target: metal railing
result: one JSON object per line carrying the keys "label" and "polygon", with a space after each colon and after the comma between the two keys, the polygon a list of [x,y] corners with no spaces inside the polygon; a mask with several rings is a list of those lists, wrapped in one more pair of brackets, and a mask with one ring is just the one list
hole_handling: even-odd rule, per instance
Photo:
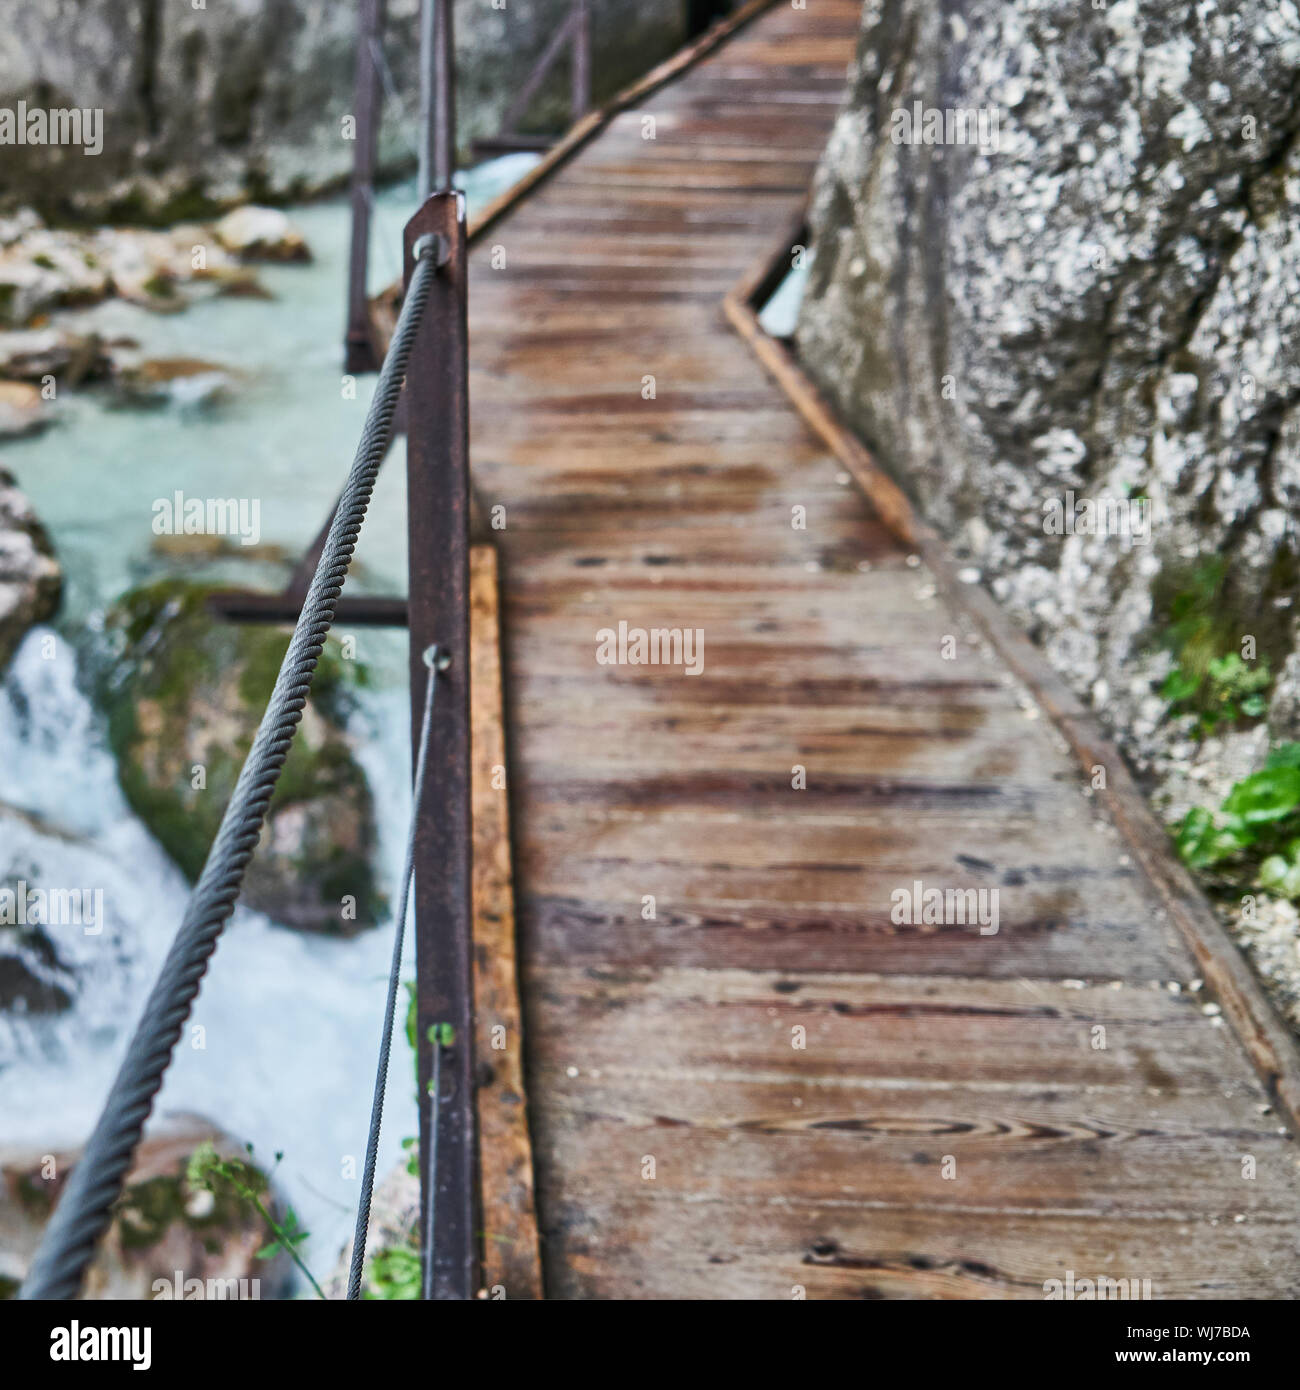
{"label": "metal railing", "polygon": [[[418,779],[413,810],[417,1054],[420,1107],[421,1232],[426,1297],[470,1298],[478,1265],[472,1216],[474,1179],[473,1036],[471,1022],[468,536],[469,510],[465,211],[461,195],[445,190],[429,197],[405,227],[405,298],[349,474],[325,534],[275,686],[209,853],[95,1128],[60,1197],[20,1294],[27,1299],[75,1297],[127,1177],[137,1145],[216,945],[230,917],[302,713],[383,458],[389,445],[400,394],[407,406],[408,610],[414,764],[426,761],[431,775]],[[381,1057],[385,1056],[392,1017],[391,986]],[[368,1153],[373,1152],[381,1102],[375,1108]],[[436,672],[424,659],[432,649],[441,656]],[[425,718],[436,679],[440,698]],[[431,1179],[430,1157],[438,1153],[437,1183]],[[428,1089],[436,1072],[443,1088],[435,1095]]]}
{"label": "metal railing", "polygon": [[556,30],[503,114],[499,133],[495,136],[476,140],[474,146],[476,154],[487,155],[530,150],[544,150],[555,140],[551,135],[523,135],[517,130],[542,85],[567,48],[570,54],[570,76],[569,117],[571,123],[579,121],[590,110],[592,99],[592,32],[590,0],[575,0],[567,15]]}
{"label": "metal railing", "polygon": [[[355,121],[353,166],[350,189],[351,205],[351,236],[349,254],[347,323],[345,337],[345,371],[352,373],[377,371],[382,356],[374,341],[367,290],[367,275],[382,100],[381,79],[388,75],[381,42],[387,0],[358,0],[358,32],[352,113]],[[421,0],[419,19],[419,55],[420,91],[417,196],[421,205],[432,192],[451,190],[456,154],[454,24],[452,0]]]}

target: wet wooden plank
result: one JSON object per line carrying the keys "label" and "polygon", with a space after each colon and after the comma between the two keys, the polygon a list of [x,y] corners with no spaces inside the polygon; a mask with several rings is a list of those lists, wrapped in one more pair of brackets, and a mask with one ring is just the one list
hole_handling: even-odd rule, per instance
{"label": "wet wooden plank", "polygon": [[948,1211],[888,1208],[845,1202],[821,1206],[792,1201],[757,1204],[739,1198],[687,1203],[660,1199],[642,1188],[614,1196],[606,1190],[583,1194],[548,1184],[544,1190],[547,1246],[554,1252],[555,1297],[591,1299],[1045,1299],[1047,1280],[1118,1278],[1149,1282],[1152,1299],[1296,1298],[1300,1290],[1293,1259],[1297,1232],[1293,1221],[1254,1220],[1247,1228],[1218,1218],[1146,1220],[974,1212],[958,1223]]}

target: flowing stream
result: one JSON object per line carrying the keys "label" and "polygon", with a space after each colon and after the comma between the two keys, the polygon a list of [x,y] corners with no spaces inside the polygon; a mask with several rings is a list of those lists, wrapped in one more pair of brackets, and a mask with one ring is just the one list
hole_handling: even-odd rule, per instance
{"label": "flowing stream", "polygon": [[[298,555],[319,529],[351,461],[375,377],[359,378],[356,400],[344,400],[340,367],[348,233],[348,205],[340,198],[290,210],[313,252],[312,264],[263,267],[261,277],[274,299],[211,298],[168,316],[114,300],[76,314],[69,326],[137,339],[149,357],[196,357],[237,369],[237,385],[229,400],[200,409],[180,403],[149,410],[115,408],[93,389],[65,393],[54,429],[5,446],[3,457],[50,531],[65,571],[65,598],[57,629],[30,632],[0,686],[0,878],[103,891],[103,932],[54,927],[59,955],[77,977],[72,1007],[44,1017],[0,1013],[0,1146],[40,1153],[85,1141],[188,898],[188,883],[125,804],[100,716],[77,681],[78,653],[108,603],[143,579],[177,572],[177,562],[151,550],[153,502],[173,495],[258,498],[262,540]],[[253,1146],[260,1161],[284,1151],[276,1181],[312,1235],[304,1254],[319,1279],[331,1270],[354,1220],[359,1171],[364,1150],[391,945],[391,923],[347,941],[303,935],[240,907],[221,940],[150,1122],[196,1114]],[[374,675],[357,714],[359,755],[374,790],[379,827],[381,888],[395,902],[409,808],[409,717],[403,632],[357,631],[357,654]],[[405,585],[404,449],[399,439],[382,470],[348,590],[401,593]],[[411,1054],[401,1038],[394,1047],[380,1156],[380,1174],[394,1165],[416,1123]],[[379,194],[372,232],[372,289],[397,278],[402,224],[415,204],[413,184]],[[498,159],[463,176],[471,211],[520,176],[534,155]],[[189,570],[261,587],[284,582],[285,565],[226,559]]]}

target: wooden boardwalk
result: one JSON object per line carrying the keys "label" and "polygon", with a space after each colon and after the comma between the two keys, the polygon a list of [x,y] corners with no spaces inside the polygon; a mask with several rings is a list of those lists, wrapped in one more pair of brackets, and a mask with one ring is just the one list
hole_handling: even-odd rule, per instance
{"label": "wooden boardwalk", "polygon": [[[778,4],[608,126],[475,242],[471,273],[472,463],[483,505],[506,507],[500,541],[510,773],[529,1086],[546,1291],[549,1298],[1042,1297],[1049,1279],[1150,1279],[1154,1297],[1296,1296],[1300,1208],[1294,1142],[1233,1029],[1192,986],[1200,968],[1049,719],[878,517],[723,315],[722,298],[797,216],[835,113],[860,14],[858,0],[809,0],[806,11]],[[703,668],[597,663],[598,631],[619,626],[703,630]],[[892,893],[924,887],[998,890],[999,930],[891,921]]]}

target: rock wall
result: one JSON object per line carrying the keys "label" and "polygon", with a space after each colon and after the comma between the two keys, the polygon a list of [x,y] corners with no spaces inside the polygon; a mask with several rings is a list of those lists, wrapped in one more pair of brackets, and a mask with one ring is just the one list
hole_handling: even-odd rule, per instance
{"label": "rock wall", "polygon": [[[201,7],[179,0],[7,0],[0,57],[0,109],[28,106],[103,108],[103,151],[92,157],[75,148],[6,145],[0,165],[0,200],[36,206],[49,214],[167,221],[206,212],[212,202],[302,196],[347,178],[353,146],[341,136],[341,120],[352,108],[356,5],[335,0],[207,0]],[[489,0],[456,0],[459,134],[463,143],[495,131],[502,111],[569,8],[570,0],[512,0],[502,9]],[[615,89],[680,44],[684,28],[684,0],[591,0],[596,97]],[[418,0],[389,0],[384,50],[406,112],[388,102],[380,156],[389,169],[413,164],[411,146],[418,103]],[[554,99],[568,81],[563,69],[539,99],[559,125],[565,112]]]}
{"label": "rock wall", "polygon": [[[1300,14],[1293,0],[945,0],[868,0],[846,100],[819,170],[811,219],[815,259],[796,337],[802,359],[879,456],[1142,761],[1190,751],[1188,716],[1173,719],[1161,681],[1175,662],[1205,665],[1232,652],[1269,663],[1268,726],[1232,719],[1217,732],[1251,740],[1247,764],[1267,738],[1300,738],[1294,603],[1300,470]],[[958,108],[985,114],[984,141],[955,142],[963,128],[943,118]],[[1101,534],[1079,534],[1083,501],[1112,505]]]}

